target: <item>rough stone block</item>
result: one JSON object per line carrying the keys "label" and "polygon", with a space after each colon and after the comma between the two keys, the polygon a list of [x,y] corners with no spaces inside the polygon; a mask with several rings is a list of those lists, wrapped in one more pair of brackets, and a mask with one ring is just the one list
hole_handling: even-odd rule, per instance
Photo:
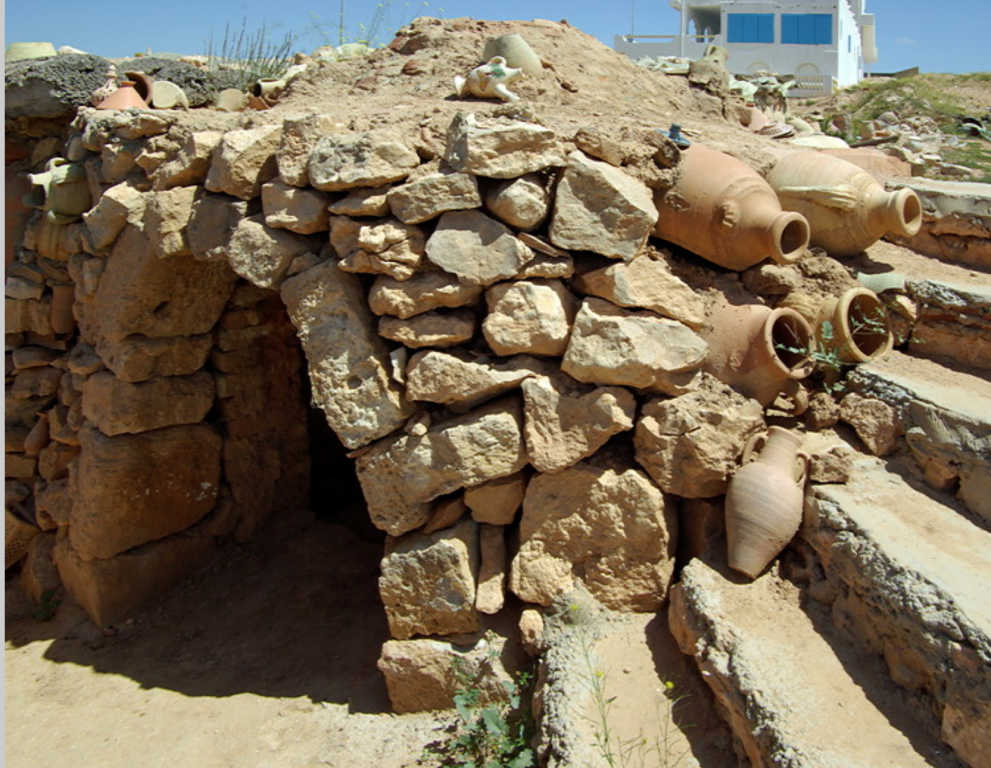
{"label": "rough stone block", "polygon": [[474,335],[476,326],[476,316],[470,309],[443,311],[422,313],[405,320],[388,316],[380,317],[378,325],[378,333],[385,338],[398,342],[410,348],[417,349],[423,347],[445,348],[464,343],[471,340]]}
{"label": "rough stone block", "polygon": [[359,187],[374,187],[404,179],[419,165],[419,157],[398,132],[386,129],[355,134],[327,134],[317,141],[309,157],[307,168],[310,184],[317,189],[328,191],[339,191]]}
{"label": "rough stone block", "polygon": [[276,155],[280,142],[282,130],[281,125],[266,125],[253,129],[229,131],[225,133],[222,140],[213,153],[211,164],[205,183],[207,191],[227,193],[245,201],[260,196],[262,185],[277,175]]}
{"label": "rough stone block", "polygon": [[426,256],[432,263],[457,276],[461,282],[471,285],[489,285],[498,281],[515,276],[534,255],[506,226],[478,211],[447,212],[442,215],[434,232],[426,242]]}
{"label": "rough stone block", "polygon": [[297,187],[308,187],[310,183],[307,167],[312,149],[320,138],[330,132],[346,132],[346,126],[330,115],[318,115],[288,116],[283,123],[282,135],[276,156],[279,176],[284,183]]}
{"label": "rough stone block", "polygon": [[528,231],[536,229],[548,216],[551,198],[545,184],[537,174],[528,174],[519,178],[502,181],[491,188],[485,196],[485,206],[493,215],[506,224],[519,230]]}
{"label": "rough stone block", "polygon": [[273,288],[278,286],[293,259],[309,251],[312,245],[306,239],[288,232],[265,226],[263,214],[239,220],[227,247],[227,254],[230,265],[234,272],[260,287]]}
{"label": "rough stone block", "polygon": [[435,218],[443,212],[477,208],[482,205],[477,178],[467,173],[437,172],[410,181],[394,188],[388,194],[387,199],[393,214],[402,221],[409,224],[417,224]]}
{"label": "rough stone block", "polygon": [[435,271],[417,273],[407,280],[401,281],[384,275],[377,278],[369,293],[369,306],[374,313],[381,315],[390,315],[405,319],[437,308],[454,308],[474,305],[482,295],[482,287],[461,284],[455,277],[444,272]]}
{"label": "rough stone block", "polygon": [[501,179],[515,178],[550,167],[562,167],[567,163],[561,143],[553,130],[537,124],[498,117],[478,119],[474,114],[458,113],[448,129],[445,159],[452,168],[478,176]]}
{"label": "rough stone block", "polygon": [[201,422],[213,405],[215,391],[214,380],[209,373],[202,371],[183,377],[158,377],[139,383],[129,383],[116,378],[111,372],[103,371],[90,376],[83,384],[82,410],[84,415],[104,434],[110,436],[126,433],[138,433],[166,427]]}
{"label": "rough stone block", "polygon": [[560,280],[531,280],[501,283],[490,287],[486,293],[488,313],[482,325],[483,333],[489,345],[496,354],[504,356],[523,354],[558,356],[563,354],[567,346],[576,312],[576,299]]}

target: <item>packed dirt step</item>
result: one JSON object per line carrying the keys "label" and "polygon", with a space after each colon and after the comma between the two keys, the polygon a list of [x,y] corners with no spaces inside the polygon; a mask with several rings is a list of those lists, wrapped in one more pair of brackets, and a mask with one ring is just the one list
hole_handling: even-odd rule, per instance
{"label": "packed dirt step", "polygon": [[771,571],[753,581],[697,558],[684,569],[681,582],[671,592],[670,623],[683,652],[694,655],[734,731],[739,746],[754,767],[823,768],[912,768],[924,766],[947,768],[960,765],[937,740],[921,735],[912,711],[878,671],[875,660],[849,650],[815,608],[803,609],[800,589]]}
{"label": "packed dirt step", "polygon": [[849,377],[851,387],[861,394],[882,400],[897,410],[908,446],[930,487],[956,496],[971,513],[991,525],[991,393],[991,382],[979,371],[952,368],[939,359],[924,359],[893,350],[882,358],[859,366]]}
{"label": "packed dirt step", "polygon": [[947,494],[936,492],[917,479],[907,456],[883,460],[865,456],[858,460],[847,484],[814,486],[807,498],[801,536],[814,553],[814,562],[805,569],[811,595],[830,606],[834,624],[867,653],[883,656],[891,678],[910,694],[931,735],[938,735],[972,768],[991,765],[991,603],[986,597],[991,589],[991,528],[965,514]]}

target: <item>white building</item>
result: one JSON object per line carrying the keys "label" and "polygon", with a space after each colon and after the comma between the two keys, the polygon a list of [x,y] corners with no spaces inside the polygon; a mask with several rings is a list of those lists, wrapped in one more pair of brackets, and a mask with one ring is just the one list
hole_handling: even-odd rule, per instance
{"label": "white building", "polygon": [[729,51],[727,67],[732,74],[750,74],[763,70],[779,74],[794,74],[799,82],[789,95],[802,96],[832,91],[833,87],[856,84],[863,78],[865,66],[877,61],[873,14],[865,13],[865,0],[668,0],[681,13],[680,33],[676,35],[621,35],[615,37],[615,49],[633,58],[671,56],[699,59],[711,43]]}

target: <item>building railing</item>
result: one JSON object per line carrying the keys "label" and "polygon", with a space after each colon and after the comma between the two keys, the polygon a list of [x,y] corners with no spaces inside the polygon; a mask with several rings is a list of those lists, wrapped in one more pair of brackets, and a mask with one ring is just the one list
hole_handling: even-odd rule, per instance
{"label": "building railing", "polygon": [[787,92],[788,98],[815,98],[832,95],[838,87],[838,81],[834,77],[827,75],[819,75],[797,74],[795,78],[795,83]]}

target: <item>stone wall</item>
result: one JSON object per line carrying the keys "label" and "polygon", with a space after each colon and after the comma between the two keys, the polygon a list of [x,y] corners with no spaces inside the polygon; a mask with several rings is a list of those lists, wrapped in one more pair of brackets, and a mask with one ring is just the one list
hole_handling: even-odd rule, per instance
{"label": "stone wall", "polygon": [[[748,439],[764,427],[763,408],[703,372],[708,287],[682,278],[687,267],[647,242],[657,218],[653,197],[670,186],[680,154],[664,135],[648,130],[609,135],[589,129],[562,135],[505,107],[484,114],[458,113],[440,143],[387,128],[351,132],[327,115],[217,115],[216,127],[201,115],[81,110],[64,145],[66,159],[84,168],[93,203],[79,220],[52,222],[43,210],[32,215],[8,278],[8,487],[43,529],[66,587],[99,624],[111,621],[207,561],[219,540],[250,537],[273,510],[305,504],[308,466],[300,361],[305,358],[312,398],[353,459],[372,523],[388,535],[379,589],[393,636],[380,661],[398,711],[448,705],[453,684],[447,661],[468,646],[485,659],[479,634],[515,600],[542,607],[579,587],[613,610],[654,611],[664,603],[674,570],[678,499],[720,496]],[[72,323],[54,329],[54,291],[72,285]],[[41,451],[26,448],[28,433],[45,432]]]}

